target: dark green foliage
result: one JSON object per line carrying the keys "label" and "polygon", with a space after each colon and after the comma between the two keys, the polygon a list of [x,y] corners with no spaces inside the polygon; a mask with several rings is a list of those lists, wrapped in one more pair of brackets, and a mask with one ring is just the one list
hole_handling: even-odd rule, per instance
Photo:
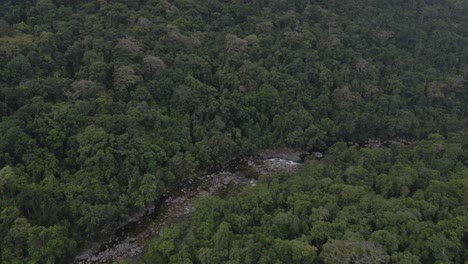
{"label": "dark green foliage", "polygon": [[[333,146],[322,161],[309,161],[299,173],[265,176],[257,186],[224,200],[216,197],[201,198],[189,223],[171,226],[163,230],[163,236],[152,243],[147,254],[140,259],[141,263],[179,263],[179,257],[183,255],[186,263],[463,263],[466,259],[466,231],[468,227],[467,193],[468,189],[468,158],[463,155],[468,149],[468,142],[465,134],[452,135],[446,140],[434,134],[429,139],[410,146],[396,146],[380,149],[359,149],[338,143]],[[439,167],[450,155],[452,163],[443,167]],[[432,151],[435,155],[426,155]]]}
{"label": "dark green foliage", "polygon": [[[104,238],[133,212],[150,204],[171,186],[209,168],[227,164],[233,157],[249,155],[262,148],[284,146],[302,149],[325,149],[338,141],[361,143],[370,138],[403,138],[418,140],[434,132],[448,138],[451,133],[467,129],[468,120],[466,116],[468,51],[466,1],[449,0],[435,1],[277,1],[160,0],[130,1],[13,0],[0,2],[0,262],[11,263],[36,262],[66,263],[79,247]],[[401,163],[381,175],[375,175],[376,183],[366,183],[368,173],[374,173],[361,164],[347,169],[341,177],[345,184],[377,188],[384,198],[414,195],[416,189],[435,180],[447,180],[449,168],[461,166],[456,160],[466,156],[462,149],[453,147],[448,156],[433,162],[431,169]],[[295,250],[301,250],[305,256],[315,256],[315,249],[301,244],[303,240],[281,241],[302,232],[302,227],[292,214],[273,215],[277,240],[267,241],[278,252],[264,257],[263,263],[284,255],[284,262],[303,261],[286,257]],[[391,258],[413,262],[413,253],[400,252]],[[214,255],[205,247],[202,252],[207,259],[215,262],[225,255]],[[420,154],[429,157],[440,155],[441,150],[422,150]],[[345,191],[351,198],[363,192],[362,188],[350,188]],[[172,260],[182,262],[188,258],[184,250]],[[235,253],[253,258],[258,251]],[[389,235],[379,233],[374,239],[392,239]],[[438,206],[443,208],[452,202],[441,199]],[[254,248],[259,242],[253,238],[247,242]],[[340,151],[344,146],[335,146],[333,151]],[[438,236],[431,237],[435,247]],[[466,173],[459,172],[459,178],[466,177]],[[342,160],[343,164],[350,164],[351,160]],[[441,187],[434,183],[434,191]]]}

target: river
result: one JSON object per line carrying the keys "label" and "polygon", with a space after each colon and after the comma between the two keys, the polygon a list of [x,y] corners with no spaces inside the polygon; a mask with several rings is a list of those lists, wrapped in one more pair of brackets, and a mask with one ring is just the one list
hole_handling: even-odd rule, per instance
{"label": "river", "polygon": [[255,178],[261,175],[284,171],[289,171],[297,169],[302,163],[282,158],[270,158],[259,159],[251,159],[234,162],[228,169],[213,173],[199,176],[178,187],[172,192],[165,195],[157,207],[154,206],[147,208],[144,214],[129,222],[119,229],[110,240],[97,246],[88,250],[74,259],[73,263],[81,264],[111,263],[116,261],[125,259],[131,263],[136,261],[137,257],[145,252],[146,246],[150,240],[157,238],[164,227],[170,224],[179,222],[185,220],[189,214],[195,210],[194,204],[196,199],[201,196],[221,194],[224,192],[228,192],[256,185]]}

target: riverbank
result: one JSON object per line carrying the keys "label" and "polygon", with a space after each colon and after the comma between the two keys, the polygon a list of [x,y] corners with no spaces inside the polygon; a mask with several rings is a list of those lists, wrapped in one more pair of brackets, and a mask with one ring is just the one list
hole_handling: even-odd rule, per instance
{"label": "riverbank", "polygon": [[251,159],[238,161],[228,169],[213,173],[200,176],[186,183],[167,194],[159,206],[147,208],[146,213],[137,217],[118,230],[112,238],[108,241],[99,245],[76,257],[73,263],[78,264],[86,264],[109,263],[124,259],[134,258],[143,253],[148,242],[153,239],[158,237],[163,228],[170,224],[182,221],[193,211],[196,199],[202,196],[209,195],[213,195],[236,190],[250,186],[255,186],[256,182],[255,178],[261,175],[278,172],[294,170],[300,167],[301,163],[296,161],[275,157],[271,151],[270,158],[264,159]]}
{"label": "riverbank", "polygon": [[[324,150],[297,151],[286,148],[281,149],[269,149],[261,151],[255,156],[248,159],[234,160],[229,166],[214,173],[206,173],[175,187],[169,192],[162,196],[158,202],[133,216],[128,222],[118,229],[109,241],[96,245],[74,259],[73,264],[86,264],[109,263],[119,260],[133,258],[143,253],[149,241],[158,237],[163,227],[186,219],[187,215],[194,211],[194,203],[199,196],[218,194],[250,186],[255,186],[257,176],[298,169],[306,158],[319,159],[324,158]],[[410,144],[410,141],[402,140],[387,140],[371,139],[364,143],[356,145],[362,148],[379,148],[393,145]]]}

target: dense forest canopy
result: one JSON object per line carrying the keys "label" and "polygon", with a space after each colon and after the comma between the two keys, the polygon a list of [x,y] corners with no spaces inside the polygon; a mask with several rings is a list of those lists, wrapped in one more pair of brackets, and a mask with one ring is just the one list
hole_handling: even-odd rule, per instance
{"label": "dense forest canopy", "polygon": [[[133,212],[154,202],[169,186],[192,177],[198,172],[228,163],[234,157],[249,155],[262,148],[284,146],[300,149],[324,150],[338,142],[360,143],[372,138],[386,139],[399,138],[417,141],[436,133],[447,140],[468,128],[466,109],[468,98],[468,2],[461,0],[396,0],[314,1],[256,0],[252,1],[196,0],[13,0],[0,3],[0,263],[66,263],[85,244],[103,239]],[[466,166],[466,156],[449,156],[444,161]],[[459,245],[454,245],[449,259],[460,262]],[[311,242],[309,250],[321,249],[322,238]],[[452,177],[443,173],[434,179],[446,184]],[[465,219],[458,212],[445,217]],[[456,150],[466,150],[466,140]],[[458,178],[466,179],[466,174],[460,173]],[[426,192],[437,191],[420,186]],[[421,255],[421,261],[431,258]]]}
{"label": "dense forest canopy", "polygon": [[264,177],[258,186],[224,200],[217,197],[206,197],[200,200],[190,222],[166,228],[159,239],[152,243],[147,254],[141,259],[141,263],[209,263],[250,264],[295,263],[299,264],[314,263],[402,263],[409,264],[426,263],[465,263],[468,258],[468,191],[468,134],[451,134],[446,141],[439,135],[431,135],[429,139],[412,146],[395,146],[379,149],[348,147],[343,143],[338,143],[331,147],[322,161],[309,161],[298,175],[281,175]]}

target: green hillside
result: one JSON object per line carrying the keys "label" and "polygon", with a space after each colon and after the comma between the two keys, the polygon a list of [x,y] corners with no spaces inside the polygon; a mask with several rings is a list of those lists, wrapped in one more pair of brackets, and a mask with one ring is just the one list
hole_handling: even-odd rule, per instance
{"label": "green hillside", "polygon": [[140,263],[229,263],[256,264],[291,263],[303,264],[310,263],[402,263],[409,264],[426,263],[464,263],[468,258],[468,168],[466,164],[468,157],[468,135],[453,134],[446,141],[439,135],[431,135],[429,139],[412,146],[395,146],[383,149],[360,149],[339,143],[331,147],[323,160],[308,162],[302,171],[294,175],[267,176],[263,178],[260,185],[224,200],[216,197],[202,198],[191,220],[187,224],[174,225],[164,230],[162,237],[151,245],[148,253],[141,259]]}
{"label": "green hillside", "polygon": [[[466,164],[466,145],[468,90],[468,2],[461,0],[363,0],[359,1],[249,0],[5,0],[0,4],[0,263],[67,263],[82,247],[106,238],[133,213],[151,204],[170,187],[208,169],[219,168],[236,157],[245,157],[265,148],[288,147],[303,150],[325,150],[339,142],[360,144],[370,139],[401,139],[417,142],[435,134],[443,143],[459,145],[442,158],[445,165],[424,165],[441,173],[427,176],[442,185],[437,188],[416,178],[417,187],[385,196],[372,186],[373,193],[366,193],[368,199],[390,199],[390,208],[407,202],[398,198],[402,195],[435,206],[429,197],[447,197],[438,193],[440,188],[458,188],[465,200],[448,199],[457,206],[466,205]],[[462,263],[467,238],[455,229],[448,233],[441,227],[432,233],[414,237],[416,244],[433,236],[443,236],[454,245],[435,254],[422,244],[412,251],[408,242],[401,241],[397,248],[385,253],[400,258],[419,256],[421,263]],[[315,238],[301,225],[294,236],[281,237],[271,234],[272,240],[257,242],[266,247],[283,238],[301,239],[306,254],[322,254],[324,245],[341,246],[325,238],[344,239],[337,234]],[[446,213],[433,219],[418,218],[418,222],[431,221],[438,227],[442,218],[466,229],[466,214],[441,202],[439,208]],[[333,182],[340,177],[340,162],[331,162],[328,171],[338,174],[326,176]],[[331,193],[325,185],[316,190],[339,200],[339,193]],[[384,164],[372,164],[378,175],[387,173]],[[354,232],[359,239],[373,239],[372,233]],[[279,186],[299,195],[300,191],[280,181]],[[374,182],[376,174],[364,174],[365,182]],[[400,230],[390,230],[391,237],[400,240]],[[417,170],[419,165],[408,159],[409,169]],[[416,157],[429,160],[423,152]],[[360,200],[355,200],[354,208],[361,206]],[[224,224],[221,230],[234,232]],[[194,258],[196,250],[186,250]],[[368,190],[356,183],[358,190]],[[232,242],[244,240],[234,236]],[[400,250],[408,245],[408,253]],[[259,232],[268,235],[268,229]]]}

